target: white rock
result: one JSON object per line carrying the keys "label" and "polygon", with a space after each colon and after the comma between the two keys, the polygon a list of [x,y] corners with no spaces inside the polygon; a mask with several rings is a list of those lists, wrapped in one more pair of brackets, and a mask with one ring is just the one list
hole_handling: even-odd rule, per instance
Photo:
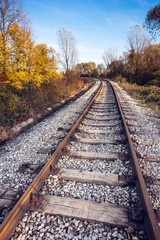
{"label": "white rock", "polygon": [[23,222],[26,222],[28,218],[28,216],[24,216],[22,219]]}
{"label": "white rock", "polygon": [[79,221],[78,220],[74,220],[76,221],[74,222],[76,227],[78,227]]}
{"label": "white rock", "polygon": [[30,124],[34,123],[34,119],[33,118],[29,118],[26,122],[29,124]]}

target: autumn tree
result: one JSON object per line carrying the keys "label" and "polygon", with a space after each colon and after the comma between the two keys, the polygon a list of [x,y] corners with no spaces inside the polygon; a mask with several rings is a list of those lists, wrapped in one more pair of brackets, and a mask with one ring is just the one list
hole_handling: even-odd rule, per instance
{"label": "autumn tree", "polygon": [[98,75],[98,71],[95,63],[93,62],[89,62],[87,63],[83,63],[77,64],[76,69],[80,75],[81,76],[93,77],[97,77]]}
{"label": "autumn tree", "polygon": [[10,47],[8,43],[8,41],[10,37],[11,30],[16,22],[17,23],[22,26],[25,22],[25,17],[26,19],[24,12],[22,8],[21,1],[19,0],[0,0],[0,50],[1,54],[0,69],[1,73],[5,74],[6,73],[7,61],[9,53],[9,49]]}
{"label": "autumn tree", "polygon": [[104,51],[104,53],[102,57],[106,67],[106,69],[108,65],[113,61],[117,59],[117,49],[115,48],[111,48],[109,49]]}
{"label": "autumn tree", "polygon": [[68,31],[64,28],[59,28],[59,29],[57,32],[59,48],[60,48],[60,61],[63,67],[68,80],[70,79],[69,72],[75,68],[77,62],[78,54],[76,47],[76,41],[71,32]]}
{"label": "autumn tree", "polygon": [[140,85],[155,85],[160,86],[160,44],[151,44],[150,38],[145,31],[145,29],[137,25],[131,28],[129,33],[127,37],[128,45],[128,51],[123,53],[123,55],[118,59],[114,58],[114,53],[113,55],[109,52],[105,52],[104,58],[107,68],[107,77],[118,77],[118,79],[123,79],[125,78],[128,82],[132,83],[136,83]]}
{"label": "autumn tree", "polygon": [[[7,65],[6,74],[8,81],[8,83],[16,88],[20,89],[27,85],[29,83],[30,79],[31,69],[33,69],[32,64],[32,59],[34,43],[31,37],[31,33],[30,29],[26,27],[22,27],[15,23],[10,30],[10,38],[8,42],[8,43],[10,47],[9,55],[7,59],[8,64]],[[32,81],[34,80],[33,78]]]}
{"label": "autumn tree", "polygon": [[41,44],[35,45],[34,41],[33,41],[31,36],[32,34],[29,27],[25,26],[22,27],[15,23],[10,30],[10,37],[8,41],[8,44],[10,48],[9,53],[7,60],[6,77],[6,83],[13,86],[17,89],[29,89],[38,88],[44,83],[48,83],[51,79],[53,80],[58,77],[57,68],[57,64],[54,49],[50,48],[45,44]]}
{"label": "autumn tree", "polygon": [[145,50],[145,48],[149,46],[151,41],[150,40],[144,29],[143,29],[138,25],[131,27],[131,29],[128,35],[128,44],[130,69],[130,73],[137,79],[139,78],[141,74],[143,74],[144,69],[143,58],[143,54]]}
{"label": "autumn tree", "polygon": [[109,64],[107,70],[108,68],[108,76],[111,77],[116,77],[118,75],[122,75],[123,73],[124,66],[123,61],[124,60],[120,59],[118,60],[114,60]]}
{"label": "autumn tree", "polygon": [[97,68],[99,75],[104,75],[105,71],[105,67],[104,64],[99,64],[98,63]]}
{"label": "autumn tree", "polygon": [[143,78],[143,84],[148,83],[148,82],[152,84],[152,83],[156,85],[160,86],[160,44],[152,44],[154,45],[150,45],[145,49],[143,59],[145,66],[145,72]]}
{"label": "autumn tree", "polygon": [[110,64],[114,61],[117,60],[117,49],[115,48],[111,48],[109,49],[104,51],[104,53],[102,57],[102,59],[103,59],[106,71],[106,75],[107,73],[107,69],[109,65]]}
{"label": "autumn tree", "polygon": [[97,71],[96,64],[93,62],[89,62],[87,63],[88,69],[87,74],[89,77],[93,76],[97,76]]}
{"label": "autumn tree", "polygon": [[34,47],[33,52],[32,59],[32,63],[31,68],[32,66],[30,80],[34,79],[33,83],[36,87],[40,87],[42,83],[48,83],[56,78],[58,78],[59,75],[57,71],[57,67],[56,54],[53,48],[49,47],[45,44],[38,44]]}
{"label": "autumn tree", "polygon": [[152,35],[154,38],[155,36],[160,34],[160,4],[157,5],[148,11],[145,21],[145,25],[146,27]]}

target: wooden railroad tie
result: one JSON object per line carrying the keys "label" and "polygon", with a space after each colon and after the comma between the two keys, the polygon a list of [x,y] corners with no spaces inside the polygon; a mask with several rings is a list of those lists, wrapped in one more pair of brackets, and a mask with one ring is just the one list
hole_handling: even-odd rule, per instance
{"label": "wooden railroad tie", "polygon": [[[37,213],[38,212],[44,212],[48,214],[59,215],[72,218],[76,218],[84,220],[100,222],[106,223],[110,225],[124,227],[131,225],[136,229],[144,229],[143,218],[143,214],[140,210],[136,209],[135,208],[133,213],[131,208],[108,203],[98,203],[87,200],[76,199],[68,197],[64,197],[45,195],[41,195],[42,202],[40,206],[36,208]],[[30,206],[30,211],[35,211],[35,207]],[[138,218],[136,218],[137,214],[135,214],[135,211],[139,213]]]}
{"label": "wooden railroad tie", "polygon": [[85,129],[87,130],[83,129],[78,129],[78,131],[82,133],[95,134],[121,134],[124,132],[120,131],[106,130],[101,130],[95,129],[97,130],[93,129]]}
{"label": "wooden railroad tie", "polygon": [[96,123],[98,124],[93,124],[82,122],[80,123],[83,125],[93,127],[114,127],[120,124],[118,123],[112,123],[103,124],[99,123],[101,124]]}
{"label": "wooden railroad tie", "polygon": [[85,171],[69,169],[61,168],[58,173],[58,176],[63,179],[65,180],[69,180],[79,182],[87,183],[104,184],[114,186],[127,186],[128,184],[128,183],[125,176],[120,175],[116,174],[109,174],[98,172]]}
{"label": "wooden railroad tie", "polygon": [[97,120],[97,118],[85,116],[85,118],[84,119],[96,121],[110,121],[114,120],[113,121],[121,119],[119,118],[121,117],[109,118],[98,118]]}
{"label": "wooden railroad tie", "polygon": [[126,161],[130,159],[130,156],[124,154],[110,153],[109,154],[103,153],[92,152],[76,151],[68,151],[65,153],[64,154],[71,157],[78,157],[84,159],[91,159],[89,160],[94,159],[105,160],[109,160],[111,161],[119,159],[123,161]]}
{"label": "wooden railroad tie", "polygon": [[113,144],[115,145],[124,143],[124,141],[111,139],[100,139],[84,138],[80,138],[74,137],[73,140],[75,142],[77,142],[89,144],[102,144],[104,145],[109,144]]}

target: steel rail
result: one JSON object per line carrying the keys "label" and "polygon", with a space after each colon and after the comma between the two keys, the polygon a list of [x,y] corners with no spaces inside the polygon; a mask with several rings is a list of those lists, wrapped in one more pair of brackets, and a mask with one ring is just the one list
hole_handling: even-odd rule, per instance
{"label": "steel rail", "polygon": [[135,150],[134,149],[133,143],[131,139],[130,134],[122,109],[121,105],[120,100],[117,94],[117,89],[113,86],[111,82],[107,80],[107,82],[109,82],[113,90],[114,94],[116,98],[119,109],[122,119],[125,130],[127,137],[129,145],[132,158],[132,164],[133,168],[136,178],[136,183],[139,195],[142,205],[142,207],[144,211],[144,221],[149,240],[160,240],[160,229],[158,225],[158,221],[155,214],[146,186],[140,167]]}
{"label": "steel rail", "polygon": [[11,211],[3,222],[0,227],[0,240],[7,240],[11,235],[15,229],[18,223],[25,213],[29,207],[30,203],[31,195],[33,194],[37,194],[41,187],[42,187],[45,180],[51,172],[52,167],[57,163],[58,159],[63,152],[64,149],[72,136],[83,119],[85,115],[86,115],[94,101],[98,96],[102,88],[102,80],[96,94],[90,102],[88,106],[72,128],[62,142],[54,153],[37,176],[35,179],[22,196]]}

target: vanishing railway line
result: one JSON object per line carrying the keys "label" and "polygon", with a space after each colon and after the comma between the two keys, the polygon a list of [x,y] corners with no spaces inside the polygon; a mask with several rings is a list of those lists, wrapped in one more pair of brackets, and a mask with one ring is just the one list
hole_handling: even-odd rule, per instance
{"label": "vanishing railway line", "polygon": [[[160,239],[160,231],[157,218],[153,209],[143,176],[141,172],[137,158],[123,112],[116,92],[108,82],[103,81],[99,91],[85,111],[46,164],[34,181],[20,199],[1,226],[0,239],[8,239],[11,235],[11,239],[38,239],[37,235],[41,239],[57,239],[89,239],[119,239],[148,239]],[[115,230],[107,234],[107,230],[105,226],[112,226],[120,228],[121,234]],[[25,218],[30,219],[29,226],[35,222],[35,226],[25,231],[25,227],[30,228],[25,224]],[[37,218],[46,219],[46,223],[36,224]],[[87,231],[88,226],[93,227],[91,236]],[[63,222],[60,216],[64,216],[68,222]],[[22,217],[22,222],[15,228]],[[99,232],[96,228],[104,229]],[[86,224],[91,221],[91,225]],[[24,213],[28,210],[27,215]],[[45,227],[48,227],[46,232]],[[70,231],[73,231],[73,236]]]}

